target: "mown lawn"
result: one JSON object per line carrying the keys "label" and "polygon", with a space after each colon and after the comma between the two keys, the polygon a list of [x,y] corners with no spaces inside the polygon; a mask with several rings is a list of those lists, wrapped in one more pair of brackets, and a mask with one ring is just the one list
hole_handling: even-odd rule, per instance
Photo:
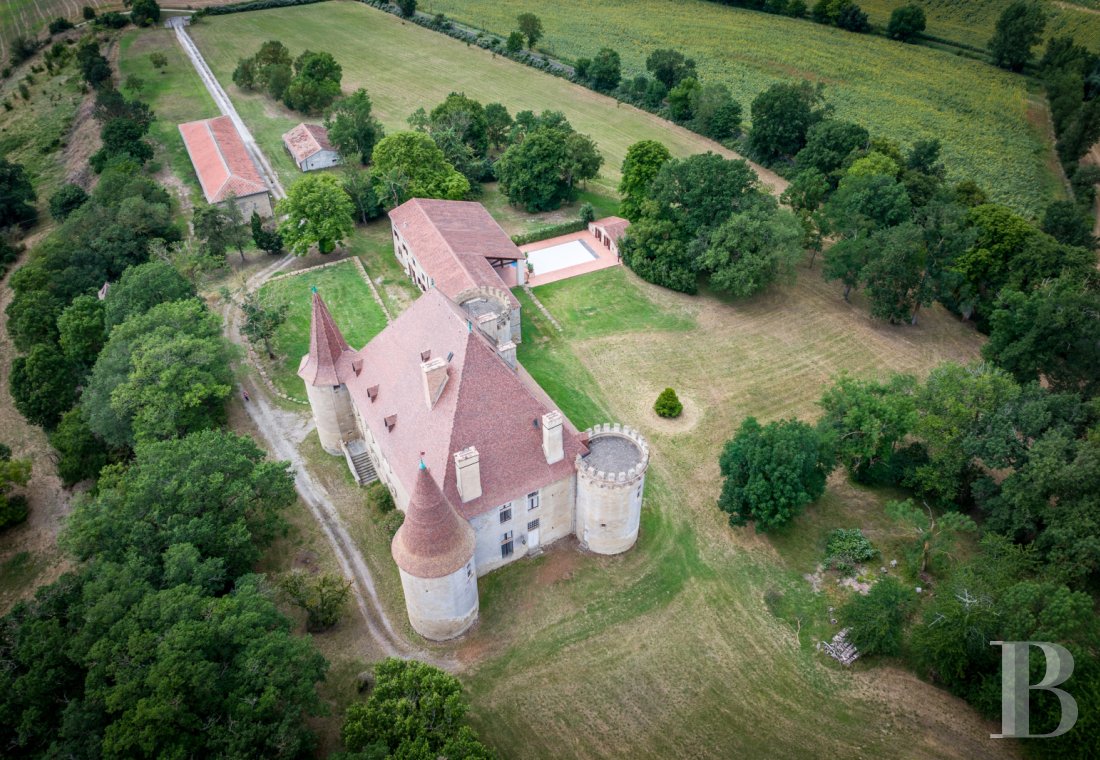
{"label": "mown lawn", "polygon": [[260,297],[269,305],[290,305],[286,321],[278,331],[272,345],[277,357],[271,365],[271,380],[285,393],[296,398],[305,398],[301,380],[296,374],[302,356],[308,353],[312,297],[311,288],[316,287],[349,345],[360,348],[385,327],[387,318],[374,300],[354,263],[349,260],[327,268],[304,273],[267,283],[260,290]]}
{"label": "mown lawn", "polygon": [[695,321],[689,310],[661,310],[643,294],[626,273],[624,267],[613,267],[578,277],[540,286],[533,291],[546,307],[568,327],[567,337],[578,339],[635,332],[664,331],[685,331],[695,328]]}
{"label": "mown lawn", "polygon": [[[859,122],[872,132],[907,145],[920,138],[941,138],[951,179],[971,177],[997,200],[1034,216],[1061,187],[1044,160],[1052,147],[1043,129],[1028,122],[1028,80],[953,54],[826,27],[810,22],[728,7],[702,0],[638,0],[627,5],[617,0],[567,0],[549,5],[538,0],[433,0],[433,10],[505,36],[515,27],[517,14],[531,11],[541,18],[547,36],[540,45],[567,59],[594,55],[606,45],[619,51],[627,75],[643,72],[646,56],[656,48],[675,48],[696,59],[702,79],[726,84],[742,104],[747,119],[752,98],[775,82],[807,79],[822,83],[838,117]],[[972,2],[950,4],[969,7]]]}
{"label": "mown lawn", "polygon": [[280,39],[295,57],[306,49],[323,49],[333,54],[343,69],[344,92],[365,86],[387,131],[407,129],[407,117],[420,106],[430,110],[453,91],[461,91],[485,103],[498,101],[511,111],[555,109],[563,111],[577,131],[593,136],[606,159],[599,177],[590,186],[604,195],[614,195],[622,160],[629,145],[643,139],[660,139],[677,156],[721,149],[716,144],[651,115],[623,105],[561,79],[555,78],[425,29],[359,3],[332,2],[315,5],[213,17],[191,27],[193,37],[260,143],[282,174],[280,134],[305,118],[258,94],[240,92],[230,80],[239,58],[250,55],[267,39]]}

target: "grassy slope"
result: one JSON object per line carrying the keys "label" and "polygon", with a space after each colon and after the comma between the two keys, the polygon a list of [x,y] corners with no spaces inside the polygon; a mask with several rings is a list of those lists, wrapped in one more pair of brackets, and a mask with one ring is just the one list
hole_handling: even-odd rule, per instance
{"label": "grassy slope", "polygon": [[243,93],[230,83],[237,59],[251,54],[267,39],[281,39],[295,56],[308,47],[321,48],[333,54],[343,68],[343,91],[365,86],[370,94],[377,114],[388,131],[407,129],[406,118],[418,107],[432,108],[452,91],[461,91],[486,103],[499,100],[511,111],[561,109],[578,131],[594,136],[606,160],[600,177],[592,184],[607,194],[617,185],[621,162],[629,145],[641,139],[661,139],[675,155],[687,155],[717,148],[716,144],[641,112],[566,82],[490,54],[357,3],[333,3],[215,17],[193,27],[192,35],[262,146],[281,172],[287,162],[279,135],[304,118],[260,95]]}
{"label": "grassy slope", "polygon": [[[150,130],[150,136],[165,149],[166,160],[175,174],[189,186],[195,199],[202,199],[198,181],[186,152],[178,127],[180,123],[220,115],[217,107],[177,43],[171,31],[164,29],[139,30],[131,29],[124,34],[120,43],[120,80],[124,83],[129,76],[138,76],[146,85],[138,92],[126,92],[130,96],[139,98],[150,104],[157,118]],[[168,58],[168,66],[158,71],[152,65],[148,56],[154,52],[161,52]]]}
{"label": "grassy slope", "polygon": [[[859,4],[868,14],[875,25],[885,27],[893,9],[915,3],[925,10],[929,34],[983,48],[993,34],[997,19],[1012,0],[890,0],[863,0]],[[1048,17],[1045,38],[1069,35],[1093,50],[1100,48],[1100,15],[1088,9],[1096,10],[1095,3],[1077,3],[1080,7],[1073,7],[1070,3],[1044,0]]]}
{"label": "grassy slope", "polygon": [[[898,557],[904,536],[883,514],[882,503],[892,495],[859,489],[835,477],[826,496],[787,532],[770,540],[727,527],[713,504],[717,486],[716,452],[744,415],[813,417],[815,401],[830,375],[844,368],[865,376],[892,370],[922,371],[942,359],[974,357],[978,339],[936,308],[917,330],[892,329],[870,322],[860,307],[847,305],[817,273],[801,270],[799,283],[736,305],[672,294],[644,283],[622,269],[539,287],[534,291],[563,324],[565,333],[552,332],[525,298],[521,361],[580,427],[611,417],[642,427],[654,451],[639,546],[615,559],[579,555],[566,546],[482,578],[481,624],[457,652],[478,662],[468,682],[474,705],[473,721],[506,757],[804,756],[810,736],[820,756],[997,756],[1014,750],[982,738],[982,728],[960,703],[898,671],[877,669],[841,676],[812,655],[813,640],[833,634],[825,607],[838,599],[835,592],[813,597],[799,574],[813,570],[829,529],[861,526],[888,558]],[[687,403],[686,420],[661,422],[647,408],[665,384],[673,384]],[[619,328],[606,334],[586,309],[600,295],[600,322]],[[768,612],[764,597],[772,597],[789,625]]]}
{"label": "grassy slope", "polygon": [[592,55],[605,45],[620,51],[625,69],[633,74],[644,70],[645,57],[655,48],[674,47],[697,59],[702,78],[727,84],[748,113],[752,99],[773,82],[806,79],[824,83],[838,116],[865,124],[872,132],[908,144],[919,138],[941,138],[949,170],[953,178],[972,177],[998,200],[1033,214],[1061,189],[1045,161],[1051,147],[1045,133],[1028,122],[1029,96],[1026,81],[987,65],[923,47],[904,46],[889,40],[852,34],[804,21],[730,8],[699,0],[638,0],[626,6],[619,0],[577,0],[548,4],[532,0],[433,0],[432,8],[501,34],[513,28],[517,13],[529,11],[541,16],[546,32],[545,46],[567,58]]}
{"label": "grassy slope", "polygon": [[294,397],[303,397],[301,382],[296,373],[301,357],[308,352],[311,308],[311,288],[315,286],[324,299],[347,341],[354,346],[363,346],[387,325],[385,316],[372,297],[357,268],[350,260],[345,263],[268,283],[261,288],[261,296],[272,306],[289,304],[287,320],[279,331],[273,347],[278,357],[272,372],[272,381],[285,393]]}

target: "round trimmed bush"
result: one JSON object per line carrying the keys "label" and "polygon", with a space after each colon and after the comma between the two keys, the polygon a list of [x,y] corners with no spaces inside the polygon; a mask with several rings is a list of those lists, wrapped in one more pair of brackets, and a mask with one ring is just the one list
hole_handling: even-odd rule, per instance
{"label": "round trimmed bush", "polygon": [[673,418],[677,417],[682,413],[683,407],[676,394],[672,388],[666,388],[658,397],[654,406],[654,410],[658,416],[665,418]]}

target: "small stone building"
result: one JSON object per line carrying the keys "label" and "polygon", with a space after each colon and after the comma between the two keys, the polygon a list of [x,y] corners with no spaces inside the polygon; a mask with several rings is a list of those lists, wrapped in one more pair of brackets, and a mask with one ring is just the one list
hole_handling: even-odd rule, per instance
{"label": "small stone building", "polygon": [[301,171],[305,172],[337,166],[341,161],[340,156],[329,140],[327,129],[320,125],[302,123],[282,135],[283,144],[289,155]]}
{"label": "small stone building", "polygon": [[610,216],[589,223],[588,230],[593,236],[618,258],[621,258],[618,246],[619,241],[630,225],[630,221],[616,216]]}
{"label": "small stone building", "polygon": [[478,612],[477,578],[572,534],[585,549],[604,555],[629,550],[637,540],[649,450],[642,436],[630,428],[607,424],[580,433],[516,361],[507,308],[507,291],[473,288],[461,293],[466,303],[457,303],[436,286],[431,288],[361,350],[354,350],[346,343],[319,294],[314,294],[309,352],[299,366],[323,448],[331,454],[344,456],[358,482],[383,481],[406,520],[393,539],[392,552],[400,571],[410,623],[424,637],[438,641],[461,635],[476,621]]}
{"label": "small stone building", "polygon": [[207,202],[213,205],[223,204],[233,197],[246,221],[254,211],[267,218],[274,214],[268,189],[229,115],[215,118],[185,123],[178,127]]}

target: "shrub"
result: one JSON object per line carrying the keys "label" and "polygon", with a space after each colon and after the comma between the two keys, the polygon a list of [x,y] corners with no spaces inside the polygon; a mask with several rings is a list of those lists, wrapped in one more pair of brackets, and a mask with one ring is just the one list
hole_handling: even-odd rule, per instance
{"label": "shrub", "polygon": [[831,531],[826,541],[825,560],[826,567],[837,570],[845,574],[851,573],[854,565],[872,559],[877,553],[871,543],[857,527],[852,529],[838,529]]}
{"label": "shrub", "polygon": [[96,12],[94,8],[90,6],[85,5],[82,9],[82,15],[85,20],[92,20],[96,18]]}
{"label": "shrub", "polygon": [[59,17],[51,21],[48,28],[51,35],[60,33],[67,30],[74,28],[73,24],[65,18]]}
{"label": "shrub", "polygon": [[352,583],[339,575],[328,573],[312,575],[298,568],[283,575],[279,581],[279,587],[293,603],[307,613],[307,631],[316,633],[330,629],[338,622],[346,606]]}
{"label": "shrub", "polygon": [[591,203],[586,202],[580,206],[579,212],[580,220],[586,224],[593,222],[596,217],[595,209]]}
{"label": "shrub", "polygon": [[392,495],[388,488],[380,481],[374,481],[367,486],[366,493],[368,503],[384,515],[395,510],[395,503]]}
{"label": "shrub", "polygon": [[848,639],[863,655],[897,655],[901,650],[905,623],[916,608],[916,595],[893,577],[886,577],[874,584],[867,595],[857,594],[839,609],[839,619],[841,624],[849,629]]}
{"label": "shrub", "polygon": [[515,245],[519,246],[584,230],[588,223],[583,219],[552,225],[527,233],[512,236],[512,241]]}
{"label": "shrub", "polygon": [[24,495],[19,494],[7,497],[0,501],[0,530],[25,522],[29,513],[28,503]]}
{"label": "shrub", "polygon": [[654,410],[660,417],[667,418],[673,418],[678,417],[682,412],[683,406],[673,388],[665,388],[658,397],[654,406]]}
{"label": "shrub", "polygon": [[58,221],[62,221],[87,201],[90,196],[78,185],[70,183],[62,187],[49,198],[49,208],[51,216]]}
{"label": "shrub", "polygon": [[417,6],[416,0],[397,0],[397,4],[403,16],[407,18],[411,17],[415,14]]}

